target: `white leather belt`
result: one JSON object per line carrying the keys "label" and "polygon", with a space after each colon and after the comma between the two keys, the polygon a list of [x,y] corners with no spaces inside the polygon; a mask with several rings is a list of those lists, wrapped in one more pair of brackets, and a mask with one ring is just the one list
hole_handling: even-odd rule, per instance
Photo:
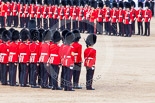
{"label": "white leather belt", "polygon": [[102,15],[97,16],[100,17],[102,17]]}
{"label": "white leather belt", "polygon": [[17,53],[11,52],[10,53],[10,54],[15,55]]}
{"label": "white leather belt", "polygon": [[50,54],[50,56],[59,56],[56,54]]}
{"label": "white leather belt", "polygon": [[74,53],[74,55],[78,55],[78,53]]}
{"label": "white leather belt", "polygon": [[94,58],[88,57],[88,59],[92,59]]}
{"label": "white leather belt", "polygon": [[20,55],[26,55],[28,53],[20,53]]}
{"label": "white leather belt", "polygon": [[118,16],[121,17],[123,16]]}
{"label": "white leather belt", "polygon": [[35,53],[31,53],[31,55],[38,55]]}
{"label": "white leather belt", "polygon": [[47,55],[47,53],[41,53],[41,55]]}
{"label": "white leather belt", "polygon": [[109,15],[106,15],[106,17],[109,17]]}
{"label": "white leather belt", "polygon": [[4,53],[0,53],[0,54],[5,56],[6,55],[8,54]]}
{"label": "white leather belt", "polygon": [[128,19],[128,17],[125,17],[125,19]]}

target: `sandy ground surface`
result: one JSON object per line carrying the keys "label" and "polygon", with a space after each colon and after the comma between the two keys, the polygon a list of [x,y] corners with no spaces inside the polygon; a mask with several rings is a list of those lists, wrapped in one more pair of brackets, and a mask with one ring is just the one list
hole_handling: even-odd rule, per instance
{"label": "sandy ground surface", "polygon": [[[74,92],[55,91],[44,89],[40,89],[24,88],[18,87],[0,86],[0,103],[57,103],[112,103],[155,103],[155,46],[155,18],[153,18],[151,24],[151,37],[138,36],[134,36],[130,38],[118,37],[107,36],[103,35],[98,37],[98,41],[94,48],[97,50],[97,60],[95,74],[94,79],[94,83],[95,91],[87,91],[85,88],[85,82],[86,76],[85,78],[86,71],[85,67],[82,67],[82,71],[80,80],[80,84],[83,85],[83,90],[77,90]],[[79,42],[81,42],[83,46],[83,51],[85,48],[85,44],[83,39]],[[85,38],[88,34],[82,34],[82,38]]]}

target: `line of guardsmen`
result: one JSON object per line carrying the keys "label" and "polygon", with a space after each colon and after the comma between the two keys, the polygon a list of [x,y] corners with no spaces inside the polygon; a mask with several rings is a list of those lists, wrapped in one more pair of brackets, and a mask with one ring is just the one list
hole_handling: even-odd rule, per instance
{"label": "line of guardsmen", "polygon": [[[143,10],[143,3],[141,2],[138,3],[139,9],[135,10],[135,3],[133,0],[131,3],[125,2],[124,4],[121,0],[118,6],[116,2],[113,2],[113,7],[114,8],[110,9],[110,4],[107,2],[105,2],[105,7],[102,1],[97,2],[93,0],[88,3],[90,4],[87,4],[83,1],[80,2],[81,6],[78,6],[78,2],[74,0],[73,3],[73,7],[70,0],[66,1],[62,1],[59,6],[59,2],[55,1],[54,5],[49,4],[49,5],[43,4],[45,5],[36,4],[38,5],[32,4],[28,5],[28,4],[23,5],[19,3],[18,4],[15,2],[11,3],[7,2],[6,4],[3,2],[1,3],[0,14],[1,27],[5,27],[5,26],[7,22],[7,26],[11,27],[12,23],[14,24],[14,27],[18,27],[19,23],[18,21],[20,20],[20,26],[21,28],[26,27],[28,27],[28,21],[34,18],[37,22],[37,27],[46,29],[50,28],[55,29],[63,31],[66,27],[68,30],[79,29],[81,33],[87,32],[88,33],[92,33],[103,34],[103,31],[105,31],[106,36],[107,35],[115,35],[131,37],[132,34],[135,34],[135,22],[137,19],[138,27],[138,31],[137,35],[145,35],[149,36],[150,34],[150,23],[152,15],[150,8],[149,10],[150,3],[148,2],[145,3],[145,10]],[[143,20],[145,24],[145,33],[143,33]],[[119,30],[117,30],[117,23],[119,26]],[[104,28],[105,30],[103,30],[103,24],[104,24]],[[4,19],[7,18],[7,20]],[[125,5],[125,10],[124,8]]]}
{"label": "line of guardsmen", "polygon": [[[36,29],[36,24],[35,20],[30,20],[29,24],[29,29],[23,28],[20,32],[12,28],[8,30],[4,28],[0,28],[0,67],[1,81],[2,85],[18,86],[16,82],[17,68],[18,72],[19,83],[21,87],[27,87],[31,86],[33,88],[46,88],[54,90],[61,90],[64,88],[65,91],[74,91],[74,89],[82,89],[79,84],[79,81],[82,63],[82,45],[78,43],[81,37],[80,35],[80,31],[76,29],[72,31],[64,29],[61,34],[58,30],[46,29],[48,30],[40,29]],[[96,42],[97,36],[94,34],[89,34],[85,41],[87,47],[84,52],[84,65],[87,71],[86,78],[86,86],[87,90],[95,90],[92,87],[93,77],[95,68],[96,56],[96,50],[92,48]],[[60,88],[58,85],[58,81],[59,71],[62,66],[60,82]],[[8,73],[9,71],[9,84],[7,81]],[[62,39],[63,44],[61,45],[59,44]],[[72,75],[73,77],[73,84],[72,81]]]}

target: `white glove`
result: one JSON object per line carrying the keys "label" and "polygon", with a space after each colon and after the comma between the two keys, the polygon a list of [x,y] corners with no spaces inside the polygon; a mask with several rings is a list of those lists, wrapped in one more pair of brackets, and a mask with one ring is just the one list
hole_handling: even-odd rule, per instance
{"label": "white glove", "polygon": [[82,20],[84,20],[84,17],[82,17]]}
{"label": "white glove", "polygon": [[136,18],[133,19],[136,20]]}
{"label": "white glove", "polygon": [[64,15],[63,18],[64,19],[65,19]]}
{"label": "white glove", "polygon": [[111,21],[111,18],[109,18],[109,21]]}
{"label": "white glove", "polygon": [[12,16],[12,13],[9,14]]}
{"label": "white glove", "polygon": [[123,23],[125,23],[125,20],[123,20]]}
{"label": "white glove", "polygon": [[17,14],[18,16],[18,11]]}
{"label": "white glove", "polygon": [[69,18],[70,19],[71,19],[70,15]]}
{"label": "white glove", "polygon": [[73,70],[73,66],[71,66],[70,69]]}
{"label": "white glove", "polygon": [[45,17],[48,18],[48,15]]}
{"label": "white glove", "polygon": [[98,22],[98,17],[97,20]]}
{"label": "white glove", "polygon": [[105,22],[105,19],[103,19],[103,22]]}
{"label": "white glove", "polygon": [[144,18],[141,20],[144,21]]}
{"label": "white glove", "polygon": [[116,19],[116,22],[118,22],[118,19]]}
{"label": "white glove", "polygon": [[148,20],[150,23],[150,18]]}
{"label": "white glove", "polygon": [[92,70],[96,69],[94,68],[96,67],[92,67]]}
{"label": "white glove", "polygon": [[78,20],[78,17],[76,17],[76,20]]}
{"label": "white glove", "polygon": [[60,18],[58,15],[58,20]]}

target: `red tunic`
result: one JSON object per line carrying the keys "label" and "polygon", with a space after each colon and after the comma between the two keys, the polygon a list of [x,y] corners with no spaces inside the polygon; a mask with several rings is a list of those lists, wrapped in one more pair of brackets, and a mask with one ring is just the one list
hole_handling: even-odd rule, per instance
{"label": "red tunic", "polygon": [[58,19],[58,12],[59,14],[58,9],[59,8],[55,7],[53,9],[54,12],[53,17],[54,19]]}
{"label": "red tunic", "polygon": [[74,21],[77,17],[77,9],[75,8],[73,8],[72,17],[72,18]]}
{"label": "red tunic", "polygon": [[65,19],[70,19],[70,8],[66,8],[65,15]]}
{"label": "red tunic", "polygon": [[60,19],[64,19],[65,13],[64,15],[65,11],[65,8],[60,8],[59,13]]}
{"label": "red tunic", "polygon": [[98,14],[97,17],[97,21],[99,22],[103,22],[103,11],[104,13],[103,9],[98,9],[97,14]]}
{"label": "red tunic", "polygon": [[81,58],[82,52],[82,45],[76,42],[71,45],[74,47],[74,59],[75,63],[79,63],[82,62],[82,56]]}
{"label": "red tunic", "polygon": [[95,66],[96,58],[96,50],[92,48],[87,48],[86,50],[85,48],[84,55],[84,60],[85,58],[84,66],[91,67]]}
{"label": "red tunic", "polygon": [[28,10],[29,12],[28,6],[26,5],[24,6],[23,7],[23,12],[24,10],[23,14],[24,12],[24,17],[28,17],[29,15]]}
{"label": "red tunic", "polygon": [[11,12],[11,7],[12,9],[11,5],[12,6],[11,4],[6,4],[6,6],[7,16],[10,16]]}
{"label": "red tunic", "polygon": [[63,62],[63,66],[69,67],[74,65],[74,48],[71,46],[67,45],[63,47],[63,57],[64,55],[63,59],[62,64]]}
{"label": "red tunic", "polygon": [[95,10],[91,10],[90,13],[90,22],[94,22],[94,21],[96,18],[96,10],[94,9]]}
{"label": "red tunic", "polygon": [[9,45],[6,43],[1,43],[0,46],[1,50],[0,48],[0,63],[8,63],[8,59],[9,51]]}
{"label": "red tunic", "polygon": [[131,15],[132,15],[129,11],[125,11],[124,14],[124,24],[129,24],[131,19]]}
{"label": "red tunic", "polygon": [[35,11],[37,18],[40,18],[41,14],[41,10],[40,6],[36,6],[36,13]]}
{"label": "red tunic", "polygon": [[11,42],[9,45],[9,53],[8,62],[12,62],[13,63],[18,62],[19,50],[19,43]]}
{"label": "red tunic", "polygon": [[148,10],[144,10],[144,22],[150,22],[152,15],[152,13],[150,9],[146,9]]}
{"label": "red tunic", "polygon": [[13,4],[12,8],[12,12],[13,16],[17,16],[18,10],[17,5],[15,4]]}
{"label": "red tunic", "polygon": [[60,48],[57,44],[51,44],[50,47],[50,57],[48,62],[51,64],[57,65],[61,64],[61,63],[60,50],[59,52]]}
{"label": "red tunic", "polygon": [[31,5],[30,5],[29,9],[29,13],[32,18],[36,17],[35,16],[35,6]]}
{"label": "red tunic", "polygon": [[29,62],[30,53],[29,49],[29,45],[26,43],[20,43],[19,48],[19,63],[25,63]]}
{"label": "red tunic", "polygon": [[131,14],[132,12],[131,19],[132,22],[135,21],[136,15],[136,10],[135,9],[131,9],[130,12]]}
{"label": "red tunic", "polygon": [[42,9],[42,14],[43,18],[46,18],[47,14],[47,9],[44,5]]}
{"label": "red tunic", "polygon": [[52,14],[53,16],[52,11],[52,7],[48,6],[47,9],[47,14],[49,18],[52,18]]}
{"label": "red tunic", "polygon": [[79,8],[79,12],[78,21],[82,21],[84,17],[84,9],[83,8]]}
{"label": "red tunic", "polygon": [[49,58],[49,49],[50,51],[49,47],[50,49],[50,44],[48,43],[42,43],[40,47],[39,54],[40,55],[39,62],[43,63],[47,63]]}
{"label": "red tunic", "polygon": [[123,16],[124,12],[123,10],[118,10],[118,17],[117,15],[118,22],[122,23],[123,22],[123,18],[124,14]]}
{"label": "red tunic", "polygon": [[5,16],[5,14],[7,9],[5,4],[1,4],[1,9],[0,7],[1,15],[0,16]]}
{"label": "red tunic", "polygon": [[137,15],[137,22],[142,22],[143,16],[143,10],[137,10],[136,17]]}
{"label": "red tunic", "polygon": [[105,13],[105,17],[104,15],[105,19],[105,22],[109,22],[110,20],[111,10],[107,10],[106,8]]}
{"label": "red tunic", "polygon": [[112,23],[116,23],[117,19],[117,13],[118,15],[117,10],[112,9],[110,14],[111,16],[111,21]]}

